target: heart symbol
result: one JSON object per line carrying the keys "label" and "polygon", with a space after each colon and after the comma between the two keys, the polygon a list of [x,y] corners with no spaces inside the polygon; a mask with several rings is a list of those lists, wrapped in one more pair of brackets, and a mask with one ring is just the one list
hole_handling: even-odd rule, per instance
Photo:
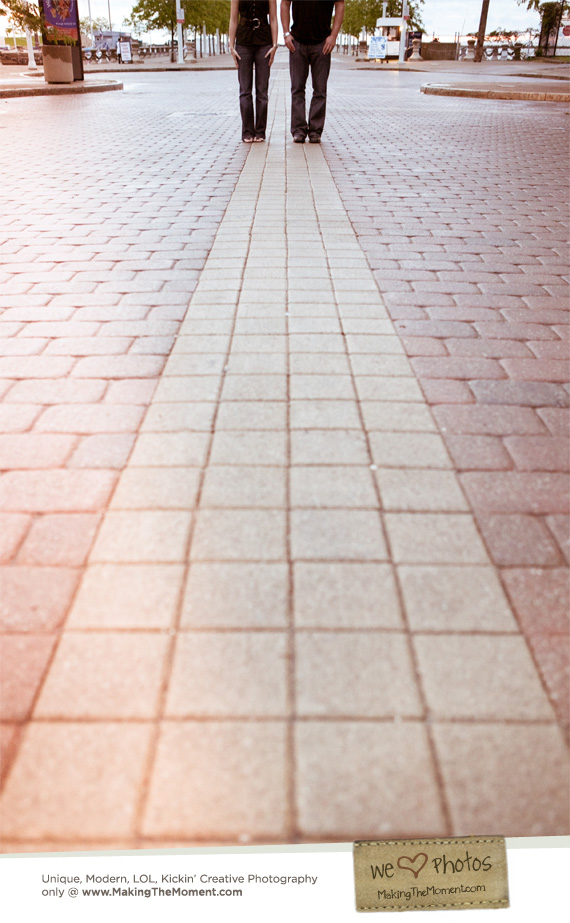
{"label": "heart symbol", "polygon": [[[415,855],[413,859],[407,856],[400,856],[397,863],[398,868],[405,870],[411,871],[416,879],[421,871],[425,866],[428,860],[428,855],[422,852]],[[417,860],[420,860],[419,867],[415,868]],[[404,864],[404,860],[408,863],[410,864]]]}

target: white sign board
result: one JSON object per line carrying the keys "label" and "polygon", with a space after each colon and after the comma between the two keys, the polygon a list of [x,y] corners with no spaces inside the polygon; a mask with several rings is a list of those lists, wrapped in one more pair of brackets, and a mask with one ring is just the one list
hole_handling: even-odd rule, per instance
{"label": "white sign board", "polygon": [[564,49],[564,53],[568,54],[568,49],[570,46],[570,19],[564,18],[561,22],[558,37],[557,50],[557,54],[561,54],[560,49]]}
{"label": "white sign board", "polygon": [[122,63],[130,63],[132,60],[131,50],[131,46],[130,42],[120,42],[119,45],[121,60]]}
{"label": "white sign board", "polygon": [[381,59],[386,57],[386,52],[388,41],[387,36],[375,36],[370,39],[368,54],[369,59]]}

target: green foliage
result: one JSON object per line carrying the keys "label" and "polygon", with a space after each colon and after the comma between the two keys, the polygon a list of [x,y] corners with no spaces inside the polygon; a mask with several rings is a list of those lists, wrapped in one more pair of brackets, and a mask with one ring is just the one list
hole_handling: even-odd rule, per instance
{"label": "green foliage", "polygon": [[[363,28],[368,33],[373,33],[376,27],[376,20],[382,16],[383,6],[382,0],[345,0],[345,13],[342,28],[343,32],[358,38]],[[408,0],[410,18],[407,24],[411,30],[418,31],[423,28],[420,8],[426,0]],[[391,17],[400,17],[402,9],[402,0],[388,0],[386,16]]]}
{"label": "green foliage", "polygon": [[514,38],[517,39],[521,32],[525,32],[528,30],[511,30],[504,28],[499,27],[490,32],[487,33],[487,37],[494,38],[505,41],[509,41]]}
{"label": "green foliage", "polygon": [[[542,12],[544,7],[552,5],[555,6],[561,6],[558,3],[554,4],[543,3],[542,0],[515,0],[520,5],[526,5],[527,10],[533,10],[537,11]],[[562,2],[562,12],[570,11],[570,3],[566,2]]]}
{"label": "green foliage", "polygon": [[554,55],[557,43],[558,33],[564,10],[568,8],[568,4],[563,2],[547,2],[541,4],[539,10],[541,14],[541,28],[539,40],[539,48],[544,51],[545,56]]}
{"label": "green foliage", "polygon": [[109,29],[109,21],[106,17],[100,16],[91,19],[91,22],[88,17],[82,17],[80,20],[80,24],[81,32],[87,35],[92,31],[94,32],[101,32]]}
{"label": "green foliage", "polygon": [[32,3],[26,3],[25,0],[0,0],[0,15],[7,15],[22,32],[27,28],[31,31],[41,31],[45,26],[45,22],[38,6]]}
{"label": "green foliage", "polygon": [[205,25],[208,34],[214,34],[218,28],[223,33],[228,32],[231,5],[229,0],[190,0],[185,4],[190,8],[187,15],[192,18],[189,25],[195,25],[199,28],[201,24]]}
{"label": "green foliage", "polygon": [[542,24],[543,31],[551,31],[556,28],[558,28],[559,22],[565,10],[569,8],[569,3],[551,2],[545,2],[540,5],[538,9],[541,14]]}
{"label": "green foliage", "polygon": [[[176,32],[176,0],[138,0],[131,13],[131,17],[124,20],[125,24],[132,26],[134,31],[138,33],[159,29],[166,29],[172,33]],[[183,0],[185,27],[201,30],[205,24],[207,34],[214,34],[218,28],[223,33],[227,32],[230,15],[230,0]]]}
{"label": "green foliage", "polygon": [[150,31],[154,29],[176,31],[176,3],[172,0],[138,0],[131,12],[131,17],[125,18],[124,23],[132,26],[135,32]]}
{"label": "green foliage", "polygon": [[567,0],[559,0],[559,2],[541,2],[541,0],[516,0],[519,5],[526,4],[527,9],[540,12],[541,18],[541,25],[539,42],[539,46],[535,51],[535,56],[540,57],[548,55],[549,51],[554,54],[557,41],[557,36],[561,21],[564,14],[570,11],[570,2]]}

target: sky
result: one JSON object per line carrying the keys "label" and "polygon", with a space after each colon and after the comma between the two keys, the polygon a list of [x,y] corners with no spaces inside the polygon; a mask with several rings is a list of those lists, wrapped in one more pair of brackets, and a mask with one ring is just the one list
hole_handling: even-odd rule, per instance
{"label": "sky", "polygon": [[[481,9],[481,0],[426,0],[422,12],[422,16],[427,33],[452,37],[456,31],[464,35],[469,32],[477,32]],[[499,27],[522,31],[529,27],[537,28],[539,24],[538,13],[527,11],[526,4],[519,6],[515,0],[490,0],[487,28],[488,32]],[[121,29],[124,18],[130,15],[135,0],[90,0],[91,14],[94,18],[101,16],[108,18],[108,7],[110,3],[112,23],[115,29]],[[88,15],[88,0],[78,0],[81,17]],[[160,36],[152,34],[151,38],[156,41]]]}

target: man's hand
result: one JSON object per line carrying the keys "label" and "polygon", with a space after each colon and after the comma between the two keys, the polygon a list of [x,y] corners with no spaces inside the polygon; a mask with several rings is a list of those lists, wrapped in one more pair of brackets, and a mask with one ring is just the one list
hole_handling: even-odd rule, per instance
{"label": "man's hand", "polygon": [[284,41],[286,46],[290,52],[294,53],[295,51],[295,47],[294,40],[291,34],[290,34],[284,38]]}
{"label": "man's hand", "polygon": [[336,44],[336,39],[330,34],[324,42],[323,50],[323,54],[330,54],[333,50]]}
{"label": "man's hand", "polygon": [[334,50],[339,32],[343,21],[345,9],[345,4],[344,0],[335,0],[334,9],[334,16],[331,35],[326,39],[323,48],[323,54],[329,54]]}

